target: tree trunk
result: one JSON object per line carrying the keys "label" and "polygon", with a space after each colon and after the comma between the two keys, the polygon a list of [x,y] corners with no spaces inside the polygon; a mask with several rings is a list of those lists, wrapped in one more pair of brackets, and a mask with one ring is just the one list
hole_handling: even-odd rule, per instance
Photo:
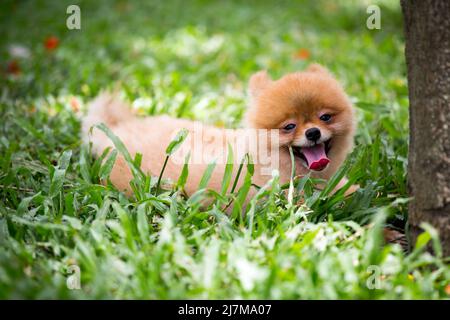
{"label": "tree trunk", "polygon": [[408,77],[410,108],[410,135],[408,177],[408,186],[410,194],[413,198],[409,207],[409,217],[411,237],[414,242],[417,236],[421,231],[419,226],[423,222],[427,222],[436,228],[439,232],[445,257],[450,255],[450,0],[401,0],[404,18],[406,46],[405,51]]}

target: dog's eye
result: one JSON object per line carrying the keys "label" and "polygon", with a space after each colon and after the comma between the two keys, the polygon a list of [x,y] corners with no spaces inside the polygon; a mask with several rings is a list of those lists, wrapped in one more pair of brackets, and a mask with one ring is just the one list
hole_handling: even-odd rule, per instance
{"label": "dog's eye", "polygon": [[331,115],[327,114],[324,114],[320,116],[320,120],[325,121],[323,122],[327,122],[331,120]]}
{"label": "dog's eye", "polygon": [[296,128],[296,124],[291,123],[287,125],[283,128],[285,131],[291,131],[295,129]]}

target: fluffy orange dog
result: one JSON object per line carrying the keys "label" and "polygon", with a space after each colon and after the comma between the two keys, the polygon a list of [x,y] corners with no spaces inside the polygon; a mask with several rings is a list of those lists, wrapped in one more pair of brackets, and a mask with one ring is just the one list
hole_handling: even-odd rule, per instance
{"label": "fluffy orange dog", "polygon": [[[351,150],[355,128],[353,108],[341,85],[325,68],[317,64],[312,64],[306,71],[289,74],[276,81],[271,80],[263,70],[252,76],[249,83],[250,103],[246,116],[247,129],[228,130],[203,125],[198,122],[162,116],[141,118],[134,116],[129,107],[113,95],[102,94],[90,104],[88,113],[82,124],[83,140],[92,142],[94,154],[98,155],[112,144],[105,134],[96,128],[90,133],[90,128],[99,123],[105,123],[123,142],[131,154],[142,153],[142,171],[155,176],[159,175],[165,159],[165,149],[176,133],[184,127],[189,131],[188,140],[184,142],[183,147],[173,155],[174,160],[169,161],[163,177],[176,181],[180,175],[186,153],[190,152],[192,161],[189,166],[189,175],[185,188],[188,195],[197,191],[201,178],[210,160],[216,159],[227,152],[227,145],[231,146],[237,163],[247,153],[254,159],[255,168],[252,181],[256,184],[262,186],[271,178],[271,171],[278,169],[281,183],[288,182],[291,175],[291,162],[289,146],[292,146],[295,157],[295,175],[304,175],[310,171],[313,177],[328,179],[335,173]],[[119,157],[114,165],[110,178],[115,187],[130,193],[131,173],[123,159]],[[207,187],[220,192],[226,161],[218,161]],[[261,153],[271,161],[255,161],[262,158]],[[346,182],[341,180],[340,187]]]}

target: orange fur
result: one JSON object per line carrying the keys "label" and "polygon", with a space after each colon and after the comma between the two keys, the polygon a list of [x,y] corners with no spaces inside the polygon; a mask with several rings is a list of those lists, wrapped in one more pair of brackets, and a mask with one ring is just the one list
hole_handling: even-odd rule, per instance
{"label": "orange fur", "polygon": [[[279,151],[279,159],[272,167],[279,170],[281,183],[288,182],[291,174],[291,162],[288,145],[302,145],[305,130],[313,126],[318,127],[332,139],[332,147],[328,156],[331,161],[323,171],[313,172],[313,176],[327,179],[339,168],[352,146],[354,130],[354,119],[352,105],[339,84],[326,69],[319,65],[311,65],[306,71],[289,74],[276,81],[271,80],[265,72],[260,72],[251,77],[249,85],[250,105],[246,116],[247,128],[254,128],[274,130],[280,133],[280,146],[267,142],[262,148]],[[90,104],[88,113],[82,123],[83,138],[85,142],[92,141],[94,154],[98,156],[104,149],[113,145],[104,133],[97,129],[89,130],[93,125],[103,122],[122,140],[131,154],[142,153],[142,165],[142,171],[155,176],[159,175],[165,159],[165,150],[176,132],[183,128],[189,129],[190,136],[194,135],[198,122],[162,116],[140,118],[133,115],[129,108],[115,96],[108,94],[102,94]],[[234,151],[235,164],[239,163],[246,151],[256,157],[250,147],[243,150],[237,148],[236,141],[246,130],[228,130],[226,140],[220,139],[224,130],[211,126],[203,126],[203,133],[201,143],[226,152],[229,143]],[[119,156],[113,168],[110,179],[120,190],[130,193],[129,183],[132,177],[124,159]],[[199,183],[208,163],[189,164],[189,174],[186,186],[186,193],[191,194],[197,191]],[[225,167],[225,163],[217,163],[207,187],[220,192]],[[180,175],[183,163],[169,161],[163,177],[176,181]],[[254,183],[262,186],[270,179],[270,175],[261,173],[262,164],[255,163]],[[294,132],[287,134],[280,129],[287,120],[297,122],[297,127]],[[309,171],[303,164],[301,159],[296,158],[296,175],[303,175]],[[333,121],[327,124],[318,119],[321,112],[333,113]],[[193,147],[191,157],[195,156],[199,151]],[[244,170],[238,185],[243,182]],[[238,166],[234,165],[234,175]],[[252,139],[252,143],[259,142]]]}

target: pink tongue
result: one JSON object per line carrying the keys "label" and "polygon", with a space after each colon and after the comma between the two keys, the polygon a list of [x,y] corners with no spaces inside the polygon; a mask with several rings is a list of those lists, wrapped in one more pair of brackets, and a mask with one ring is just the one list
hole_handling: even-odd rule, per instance
{"label": "pink tongue", "polygon": [[301,150],[307,160],[309,168],[313,170],[319,171],[324,169],[330,161],[327,157],[325,151],[325,146],[322,142],[322,144],[318,144],[312,147],[302,147]]}

